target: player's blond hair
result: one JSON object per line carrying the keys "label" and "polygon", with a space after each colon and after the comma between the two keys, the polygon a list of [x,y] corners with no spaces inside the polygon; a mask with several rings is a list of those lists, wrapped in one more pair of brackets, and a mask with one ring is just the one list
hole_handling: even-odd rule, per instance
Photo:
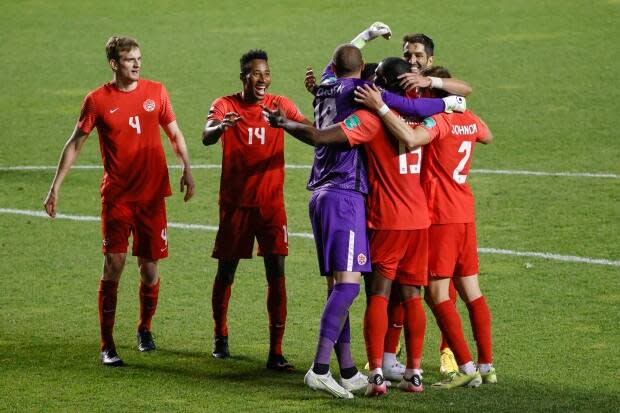
{"label": "player's blond hair", "polygon": [[120,56],[120,52],[124,52],[129,51],[135,48],[139,48],[139,45],[136,39],[130,37],[122,36],[113,36],[109,38],[106,44],[106,53],[108,60],[114,60],[118,61]]}

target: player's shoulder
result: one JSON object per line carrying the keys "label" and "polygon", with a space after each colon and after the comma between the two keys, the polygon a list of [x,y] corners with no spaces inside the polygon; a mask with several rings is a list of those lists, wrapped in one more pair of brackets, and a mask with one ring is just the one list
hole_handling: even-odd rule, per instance
{"label": "player's shoulder", "polygon": [[381,125],[381,120],[378,115],[369,110],[365,108],[361,108],[356,110],[346,118],[342,122],[345,128],[352,130],[357,128],[361,126],[368,127],[372,127],[376,125]]}
{"label": "player's shoulder", "polygon": [[217,98],[213,101],[212,106],[218,105],[219,106],[223,105],[232,106],[240,105],[243,101],[243,100],[240,93],[236,93],[231,95],[221,96]]}

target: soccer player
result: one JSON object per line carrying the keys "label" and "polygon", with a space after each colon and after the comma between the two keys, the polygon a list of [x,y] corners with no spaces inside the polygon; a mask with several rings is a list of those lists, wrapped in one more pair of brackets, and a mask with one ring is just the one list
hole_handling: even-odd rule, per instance
{"label": "soccer player", "polygon": [[[466,182],[476,142],[487,144],[492,142],[493,136],[484,122],[470,111],[457,114],[438,114],[424,120],[404,142],[411,147],[428,144],[422,174],[422,181],[427,195],[432,225],[429,230],[429,269],[430,275],[429,288],[433,311],[443,334],[454,351],[459,370],[451,373],[442,381],[433,385],[445,389],[463,386],[476,387],[483,383],[497,383],[497,377],[492,362],[491,317],[488,307],[480,289],[477,275],[479,266],[475,228],[474,199],[470,187]],[[449,293],[450,280],[453,279],[461,297],[467,304],[478,352],[478,371],[476,368],[464,337],[460,318]],[[440,66],[422,70],[422,75],[446,79],[451,78],[448,70]],[[377,91],[367,91],[366,102],[373,102],[370,107],[378,108],[383,104]],[[440,98],[444,92],[437,90],[424,91]]]}
{"label": "soccer player", "polygon": [[141,281],[139,289],[140,305],[140,317],[137,329],[138,351],[156,350],[151,331],[151,323],[157,307],[159,288],[158,260],[168,257],[168,243],[165,198],[171,194],[167,165],[161,141],[159,126],[163,127],[172,145],[173,150],[182,163],[183,170],[180,182],[181,191],[185,191],[184,201],[188,201],[194,194],[194,184],[184,137],[178,125],[165,87],[160,83],[140,78],[142,60],[139,45],[134,38],[112,36],[106,44],[107,59],[113,73],[113,80],[89,93],[84,100],[80,116],[72,134],[64,146],[52,185],[44,203],[45,210],[51,217],[55,217],[59,191],[65,177],[78,156],[82,147],[93,128],[97,128],[104,170],[101,186],[102,205],[103,271],[98,294],[101,341],[101,362],[107,366],[118,366],[124,364],[116,350],[113,337],[118,285],[125,264],[129,235],[133,236],[132,254],[137,257]]}
{"label": "soccer player", "polygon": [[[405,319],[407,354],[407,369],[398,387],[408,391],[422,391],[420,364],[426,320],[420,296],[420,287],[427,284],[427,228],[430,223],[425,199],[419,179],[421,157],[420,153],[410,153],[391,136],[385,133],[380,118],[366,110],[357,110],[343,121],[321,130],[288,120],[282,111],[265,110],[265,114],[273,125],[282,127],[298,139],[318,145],[330,144],[355,146],[363,143],[368,160],[369,195],[367,209],[367,221],[371,231],[370,250],[374,275],[373,279],[372,294],[366,316],[365,327],[366,343],[372,370],[367,387],[366,395],[379,395],[388,392],[381,372],[384,336],[387,329],[387,304],[392,280],[398,276],[401,283],[402,298],[405,306]],[[399,84],[398,75],[410,70],[410,65],[399,58],[387,58],[377,68],[377,83],[392,91],[404,93]],[[386,121],[395,123],[395,135],[411,134],[411,128],[385,106],[380,112],[382,116],[390,116]]]}
{"label": "soccer player", "polygon": [[262,106],[281,108],[291,119],[310,124],[288,98],[267,93],[272,80],[267,53],[261,50],[251,50],[240,58],[240,77],[243,87],[241,92],[216,99],[211,106],[202,135],[203,144],[212,145],[221,139],[222,149],[222,168],[219,197],[220,221],[212,256],[218,260],[218,266],[212,289],[212,307],[214,323],[214,348],[212,354],[217,359],[230,357],[228,342],[227,313],[231,290],[239,260],[252,258],[254,238],[258,241],[258,255],[263,256],[268,286],[267,293],[267,307],[269,315],[270,344],[267,368],[279,371],[293,371],[293,366],[282,355],[282,342],[286,324],[287,305],[284,261],[288,253],[287,224],[283,193],[284,177],[284,134],[282,129],[271,128],[262,115]]}

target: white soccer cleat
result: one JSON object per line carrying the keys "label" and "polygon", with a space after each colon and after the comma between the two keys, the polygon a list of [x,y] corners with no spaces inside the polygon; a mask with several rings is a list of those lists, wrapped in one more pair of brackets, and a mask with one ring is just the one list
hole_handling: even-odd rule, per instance
{"label": "white soccer cleat", "polygon": [[365,395],[365,396],[370,397],[378,397],[387,394],[387,384],[381,374],[375,374],[368,380]]}
{"label": "white soccer cleat", "polygon": [[403,379],[406,367],[401,363],[397,359],[393,364],[387,365],[384,364],[382,367],[383,373],[384,378],[388,380],[395,381],[399,381]]}
{"label": "white soccer cleat", "polygon": [[444,101],[445,107],[444,112],[448,113],[457,112],[464,112],[466,109],[466,99],[463,97],[454,95],[450,95],[441,99]]}
{"label": "white soccer cleat", "polygon": [[319,375],[313,372],[312,368],[310,368],[304,378],[304,383],[313,390],[319,390],[327,392],[337,398],[350,399],[354,398],[353,394],[348,390],[343,387],[336,382],[329,371],[324,375]]}
{"label": "white soccer cleat", "polygon": [[343,388],[351,392],[355,392],[360,391],[366,389],[368,382],[368,377],[362,373],[358,371],[356,375],[348,379],[341,378],[340,383]]}

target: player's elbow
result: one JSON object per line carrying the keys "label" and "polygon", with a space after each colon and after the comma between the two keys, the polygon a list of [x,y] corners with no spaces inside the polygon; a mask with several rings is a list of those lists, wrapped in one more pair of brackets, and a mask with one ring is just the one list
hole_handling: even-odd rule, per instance
{"label": "player's elbow", "polygon": [[490,144],[492,143],[494,138],[492,133],[490,132],[492,131],[488,131],[488,133],[486,137],[480,141],[482,143],[486,145],[486,144]]}

